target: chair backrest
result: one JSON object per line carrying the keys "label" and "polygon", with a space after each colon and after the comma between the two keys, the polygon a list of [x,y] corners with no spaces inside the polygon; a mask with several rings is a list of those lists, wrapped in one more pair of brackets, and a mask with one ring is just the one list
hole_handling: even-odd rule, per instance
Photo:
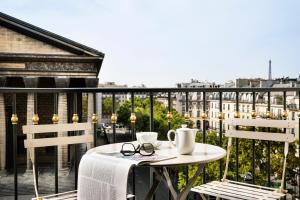
{"label": "chair backrest", "polygon": [[[55,146],[73,144],[81,144],[85,143],[88,145],[88,149],[93,140],[93,135],[89,134],[89,132],[92,128],[92,124],[90,123],[69,123],[67,124],[57,124],[35,125],[24,125],[23,128],[23,133],[29,135],[31,134],[34,137],[29,137],[28,136],[26,140],[24,140],[24,144],[25,148],[33,148],[40,147]],[[68,131],[84,131],[84,135],[71,136],[53,137],[43,138],[39,138],[35,139],[34,134],[50,133],[57,132],[66,132]]]}
{"label": "chair backrest", "polygon": [[297,123],[296,121],[286,120],[280,120],[258,119],[246,119],[235,118],[231,119],[227,119],[223,121],[232,126],[260,127],[278,128],[285,129],[285,133],[261,132],[255,131],[255,127],[252,131],[243,130],[243,129],[238,130],[234,129],[228,130],[225,132],[225,136],[229,138],[228,141],[227,154],[226,161],[226,165],[222,181],[226,180],[227,173],[229,165],[230,152],[232,144],[232,138],[239,138],[246,139],[261,140],[281,142],[284,142],[284,153],[283,170],[281,184],[280,189],[277,191],[284,193],[284,181],[287,162],[287,156],[288,152],[289,144],[290,143],[295,141],[295,135],[291,133],[291,129],[296,127]]}
{"label": "chair backrest", "polygon": [[[27,134],[27,138],[24,142],[24,146],[29,149],[29,155],[33,165],[33,176],[34,186],[36,197],[36,199],[39,199],[38,189],[36,180],[35,165],[35,161],[34,148],[41,147],[55,146],[73,144],[86,144],[88,149],[90,149],[93,141],[93,135],[89,134],[89,132],[92,128],[92,123],[68,123],[66,124],[57,124],[35,125],[24,125],[22,128],[24,134]],[[39,138],[34,139],[35,134],[52,133],[57,132],[67,132],[69,131],[84,131],[84,135],[66,136],[61,136],[57,137],[58,133],[55,137]]]}
{"label": "chair backrest", "polygon": [[295,128],[295,127],[297,123],[296,121],[288,120],[280,120],[258,119],[244,119],[235,118],[231,119],[226,119],[225,121],[228,125],[237,126],[258,127],[282,128],[283,128],[287,129],[285,133],[274,133],[270,132],[266,133],[266,132],[251,131],[239,130],[235,130],[231,129],[226,131],[225,134],[226,137],[237,138],[251,139],[260,140],[274,141],[281,142],[290,142],[288,143],[294,142],[295,138],[295,135],[291,133],[290,129]]}

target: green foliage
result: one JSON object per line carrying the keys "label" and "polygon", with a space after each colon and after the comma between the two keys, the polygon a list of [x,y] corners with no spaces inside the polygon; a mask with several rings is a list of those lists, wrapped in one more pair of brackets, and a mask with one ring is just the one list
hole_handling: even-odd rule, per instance
{"label": "green foliage", "polygon": [[[167,118],[168,108],[162,103],[154,98],[153,113],[154,111],[154,131],[159,133],[158,140],[166,140],[166,134],[168,130],[168,122]],[[150,104],[149,99],[143,99],[135,98],[134,103],[135,108],[135,112],[137,119],[135,127],[137,131],[149,131],[150,115]],[[130,127],[131,104],[132,102],[128,100],[123,103],[117,110],[118,122],[123,124],[127,127]],[[179,127],[184,123],[184,119],[180,115],[175,109],[172,109],[173,117],[171,122],[173,130]]]}
{"label": "green foliage", "polygon": [[82,98],[82,118],[87,118],[87,114],[88,116],[87,111],[87,103],[88,105],[87,100],[88,100],[87,95],[83,95]]}
{"label": "green foliage", "polygon": [[[108,116],[110,116],[112,113],[112,97],[108,97],[104,99],[103,98],[102,105],[102,114]],[[119,101],[118,103],[116,100],[115,105],[116,111],[119,107]]]}

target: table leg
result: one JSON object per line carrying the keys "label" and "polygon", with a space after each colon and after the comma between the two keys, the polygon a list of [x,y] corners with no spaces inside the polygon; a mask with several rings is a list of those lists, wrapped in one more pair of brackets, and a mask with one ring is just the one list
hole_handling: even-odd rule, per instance
{"label": "table leg", "polygon": [[149,191],[146,196],[145,200],[150,200],[152,199],[155,192],[158,187],[159,183],[161,182],[162,178],[161,172],[159,170],[155,169],[155,177],[153,181],[152,185]]}
{"label": "table leg", "polygon": [[192,187],[196,180],[198,176],[199,176],[203,169],[204,165],[204,164],[201,165],[200,166],[199,164],[198,169],[194,175],[188,182],[188,183],[184,189],[183,190],[178,196],[177,200],[185,200]]}
{"label": "table leg", "polygon": [[199,176],[203,169],[204,165],[199,165],[197,170],[193,177],[188,181],[188,183],[184,189],[178,194],[174,188],[168,172],[167,167],[163,167],[162,170],[160,169],[155,168],[155,178],[151,187],[145,199],[146,200],[151,200],[159,184],[163,178],[165,178],[167,186],[170,189],[171,193],[172,196],[174,200],[185,200],[186,198],[197,178]]}
{"label": "table leg", "polygon": [[173,199],[177,199],[177,193],[174,188],[167,169],[166,167],[163,167],[163,174],[167,182],[167,185],[170,190],[171,194],[173,198]]}
{"label": "table leg", "polygon": [[171,181],[168,171],[166,167],[163,167],[163,175],[167,182],[167,185],[171,192],[171,194],[174,200],[185,200],[186,198],[197,178],[199,176],[203,169],[204,165],[199,165],[199,166],[196,172],[193,177],[189,180],[187,185],[186,186],[183,190],[184,191],[180,192],[177,196],[177,193],[174,188]]}

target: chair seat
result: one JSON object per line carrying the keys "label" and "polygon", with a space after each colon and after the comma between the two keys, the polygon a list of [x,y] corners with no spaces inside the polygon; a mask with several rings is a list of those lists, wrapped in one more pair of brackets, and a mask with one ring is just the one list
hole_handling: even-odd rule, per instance
{"label": "chair seat", "polygon": [[194,192],[207,195],[225,199],[236,200],[274,200],[284,198],[285,194],[277,192],[276,189],[267,187],[260,186],[244,183],[232,181],[227,181],[227,180],[223,182],[217,181],[209,182],[209,183],[198,186],[191,189]]}
{"label": "chair seat", "polygon": [[[41,197],[37,198],[32,198],[32,200],[77,200],[77,192],[75,189],[74,191],[70,191],[62,193],[55,194]],[[134,195],[130,194],[128,194],[127,197],[127,199],[129,199],[134,197]]]}

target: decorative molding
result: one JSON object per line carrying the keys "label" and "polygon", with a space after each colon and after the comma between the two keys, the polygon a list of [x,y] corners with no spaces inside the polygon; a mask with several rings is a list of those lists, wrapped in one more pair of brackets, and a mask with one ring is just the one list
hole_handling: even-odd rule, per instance
{"label": "decorative molding", "polygon": [[25,67],[25,63],[0,63],[0,68],[5,69],[13,69],[11,68],[16,69],[24,69]]}
{"label": "decorative molding", "polygon": [[79,72],[77,71],[84,72],[93,72],[97,73],[97,69],[93,63],[71,63],[51,62],[29,62],[27,63],[26,64],[26,69],[30,71],[47,71],[54,72],[52,71],[67,72]]}

